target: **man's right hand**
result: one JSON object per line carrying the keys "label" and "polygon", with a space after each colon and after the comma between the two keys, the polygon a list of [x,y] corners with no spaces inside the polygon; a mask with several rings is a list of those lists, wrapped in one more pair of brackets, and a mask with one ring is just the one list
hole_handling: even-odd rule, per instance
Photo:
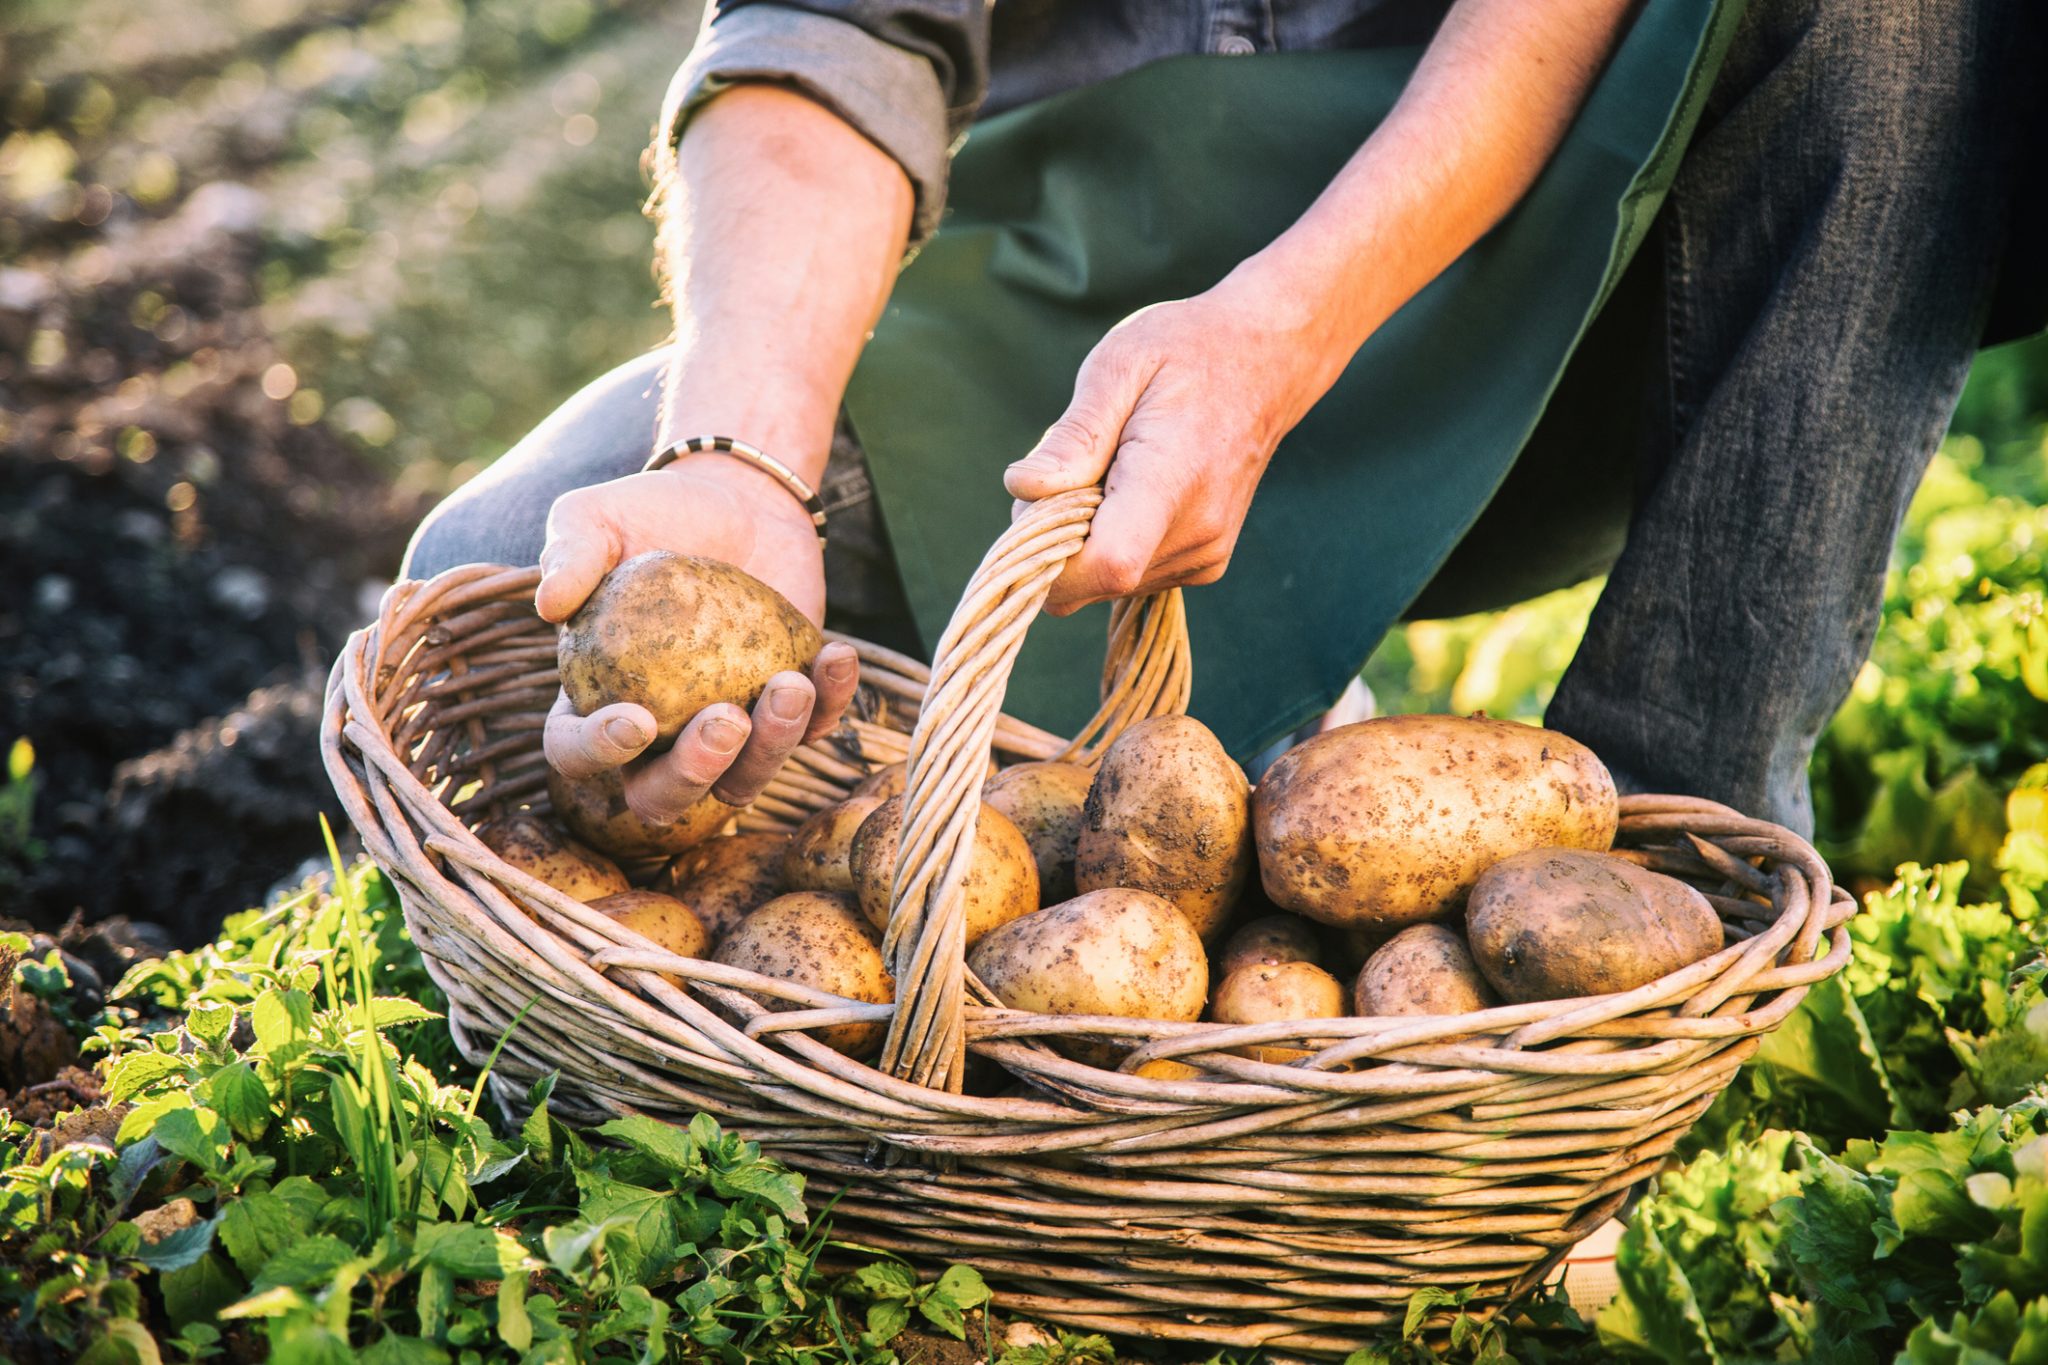
{"label": "man's right hand", "polygon": [[[821,545],[812,522],[786,490],[767,475],[726,455],[687,455],[666,468],[571,492],[558,499],[550,512],[535,605],[544,619],[557,624],[575,613],[610,568],[637,554],[659,549],[729,562],[779,591],[812,620],[822,623],[825,595]],[[580,718],[563,695],[545,723],[544,748],[549,763],[571,779],[627,764],[625,795],[636,816],[655,823],[672,822],[708,792],[734,806],[753,801],[797,745],[836,726],[855,689],[859,667],[852,647],[834,642],[822,648],[808,673],[782,672],[771,677],[751,715],[729,702],[708,707],[691,720],[668,751],[635,763],[657,736],[654,716],[637,703],[617,702]]]}

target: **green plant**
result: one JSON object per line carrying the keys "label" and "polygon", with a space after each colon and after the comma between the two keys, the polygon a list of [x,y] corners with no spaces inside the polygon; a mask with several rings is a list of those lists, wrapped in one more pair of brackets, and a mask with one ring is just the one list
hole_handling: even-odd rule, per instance
{"label": "green plant", "polygon": [[25,737],[17,737],[9,747],[6,760],[6,783],[0,786],[0,893],[18,888],[23,875],[44,857],[45,847],[32,831],[32,818],[40,778],[35,771],[35,746]]}

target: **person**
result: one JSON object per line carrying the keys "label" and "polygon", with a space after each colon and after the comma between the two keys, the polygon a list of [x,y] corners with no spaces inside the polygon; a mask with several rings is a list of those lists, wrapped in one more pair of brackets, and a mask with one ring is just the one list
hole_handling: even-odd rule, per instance
{"label": "person", "polygon": [[[1106,492],[1085,544],[1051,588],[1051,614],[1180,584],[1192,610],[1240,580],[1230,630],[1290,629],[1305,642],[1233,649],[1216,626],[1196,677],[1247,680],[1232,696],[1278,699],[1226,728],[1243,757],[1329,703],[1395,613],[1477,609],[1605,570],[1610,575],[1546,720],[1600,752],[1624,788],[1696,793],[1808,830],[1807,757],[1871,645],[1891,541],[1992,314],[2022,283],[2004,248],[2021,201],[2040,20],[2022,0],[1753,0],[1744,13],[1704,0],[1201,0],[798,0],[717,6],[672,86],[658,135],[658,252],[674,314],[674,342],[598,380],[429,516],[408,553],[410,577],[473,561],[540,564],[539,613],[562,621],[621,558],[657,548],[729,560],[847,633],[914,650],[964,571],[928,547],[957,520],[985,547],[987,520],[952,516],[953,499],[1031,500],[1101,482]],[[713,706],[656,756],[652,718],[629,704],[549,717],[548,759],[571,776],[624,764],[638,813],[672,819],[707,790],[738,804],[760,790],[793,745],[833,724],[856,686],[853,652],[834,644],[806,674],[778,674],[753,712]],[[1458,351],[1515,345],[1522,321],[1561,336],[1556,362],[1528,363],[1529,416],[1491,414],[1485,442],[1401,445],[1402,393],[1345,408],[1347,386],[1393,382],[1454,416],[1486,388]],[[1022,411],[1044,434],[1005,451],[902,457],[922,422],[951,440],[942,398],[959,367],[985,408],[1045,370],[1072,384],[1063,410]],[[1297,202],[1249,189],[1370,77],[1391,69],[1398,98],[1371,113]],[[1073,303],[1086,360],[1042,359],[1009,323],[1023,258],[1040,317]],[[1587,180],[1573,148],[1640,134],[1618,181]],[[1183,230],[1253,238],[1243,254],[1173,267]],[[1243,605],[1317,590],[1334,580],[1312,631]],[[1349,528],[1379,546],[1420,514],[1444,543],[1369,555],[1344,549]],[[1539,327],[1546,302],[1587,238],[1585,296]],[[1465,263],[1520,250],[1513,292]],[[930,342],[979,326],[991,362]],[[846,422],[841,401],[873,369],[879,398]],[[676,448],[699,433],[737,439],[740,452]],[[804,497],[815,490],[829,533],[822,546]]]}

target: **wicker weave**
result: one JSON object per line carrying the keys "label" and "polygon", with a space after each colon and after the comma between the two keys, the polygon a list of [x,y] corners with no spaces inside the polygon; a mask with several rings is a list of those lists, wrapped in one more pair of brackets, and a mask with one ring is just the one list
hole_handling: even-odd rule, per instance
{"label": "wicker weave", "polygon": [[[866,714],[798,753],[741,823],[783,829],[838,799],[875,764],[911,758],[905,824],[885,951],[899,984],[896,1005],[855,1004],[789,983],[665,952],[494,857],[468,829],[487,815],[546,800],[541,729],[557,687],[554,632],[532,610],[537,570],[472,565],[391,590],[376,622],[350,639],[331,679],[322,748],[332,780],[372,857],[390,874],[463,1053],[477,1061],[531,1000],[493,1075],[506,1098],[559,1069],[555,1103],[574,1117],[711,1114],[803,1172],[841,1236],[933,1264],[959,1260],[981,1268],[1004,1307],[1089,1330],[1326,1354],[1352,1349],[1398,1318],[1415,1288],[1473,1286],[1477,1304],[1499,1304],[1537,1284],[1570,1245],[1617,1210],[1807,989],[1847,961],[1850,901],[1810,846],[1786,830],[1698,799],[1624,798],[1618,848],[1707,892],[1728,927],[1727,947],[1706,960],[1624,995],[1508,1006],[1456,1018],[1357,1018],[1253,1026],[1040,1016],[1001,1008],[964,969],[958,877],[988,759],[1093,758],[1130,722],[1185,707],[1190,665],[1178,592],[1115,612],[1100,716],[1072,745],[999,713],[1011,661],[1062,562],[1078,548],[1100,495],[1086,491],[1035,504],[990,550],[937,650],[935,669],[860,642]],[[890,1023],[884,1057],[871,1067],[828,1050],[806,1033],[855,1019]],[[1134,1048],[1115,1072],[1072,1061],[1047,1044],[1082,1036]],[[968,1053],[1007,1070],[1015,1083],[995,1097],[960,1093]],[[1293,1066],[1251,1061],[1247,1046],[1291,1042],[1319,1049]],[[1197,1080],[1161,1080],[1132,1073],[1165,1057],[1199,1069]],[[771,1013],[754,996],[798,1006]]]}

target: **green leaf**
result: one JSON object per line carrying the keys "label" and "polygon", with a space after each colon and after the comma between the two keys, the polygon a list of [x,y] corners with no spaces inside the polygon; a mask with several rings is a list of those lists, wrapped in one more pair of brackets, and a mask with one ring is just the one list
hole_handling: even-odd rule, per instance
{"label": "green leaf", "polygon": [[805,1225],[808,1217],[803,1201],[804,1182],[802,1176],[765,1159],[757,1156],[738,1160],[729,1165],[713,1165],[710,1171],[712,1191],[725,1198],[754,1197],[769,1203],[789,1222],[798,1226]]}
{"label": "green leaf", "polygon": [[217,1171],[221,1168],[231,1132],[224,1119],[212,1110],[195,1108],[180,1108],[164,1114],[156,1123],[151,1134],[162,1149],[187,1160],[207,1171]]}
{"label": "green leaf", "polygon": [[492,1279],[506,1272],[510,1252],[510,1265],[517,1265],[523,1260],[516,1243],[487,1226],[470,1223],[439,1223],[424,1225],[419,1229],[415,1243],[415,1258],[419,1261],[440,1266],[461,1279]]}
{"label": "green leaf", "polygon": [[244,1292],[242,1283],[218,1253],[208,1253],[189,1266],[162,1275],[157,1285],[172,1324],[179,1327],[213,1318],[227,1305],[233,1302]]}
{"label": "green leaf", "polygon": [[957,1339],[965,1340],[965,1314],[989,1301],[990,1292],[978,1271],[966,1266],[955,1265],[947,1269],[926,1291],[919,1302],[919,1310],[925,1318]]}
{"label": "green leaf", "polygon": [[243,1194],[229,1201],[220,1214],[220,1240],[244,1276],[256,1279],[270,1260],[294,1245],[311,1229],[289,1201],[267,1189]]}
{"label": "green leaf", "polygon": [[216,1232],[216,1220],[206,1219],[173,1231],[153,1243],[141,1242],[135,1248],[131,1258],[157,1272],[176,1271],[192,1265],[211,1250]]}
{"label": "green leaf", "polygon": [[1409,1296],[1404,1315],[1402,1333],[1403,1339],[1412,1341],[1419,1338],[1427,1321],[1438,1308],[1461,1305],[1469,1296],[1440,1286],[1426,1286],[1415,1291]]}
{"label": "green leaf", "polygon": [[191,1070],[184,1057],[147,1050],[129,1053],[115,1061],[109,1069],[105,1093],[110,1102],[132,1101],[158,1083],[175,1077],[182,1081]]}
{"label": "green leaf", "polygon": [[603,1242],[621,1279],[646,1283],[668,1272],[675,1264],[679,1245],[671,1206],[674,1194],[614,1180],[592,1170],[580,1169],[575,1172],[582,1217],[610,1228]]}
{"label": "green leaf", "polygon": [[1847,1315],[1852,1330],[1869,1330],[1887,1325],[1890,1316],[1880,1284],[1885,1277],[1869,1274],[1877,1253],[1876,1225],[1883,1211],[1886,1187],[1818,1152],[1808,1154],[1811,1167],[1798,1195],[1784,1201],[1773,1209],[1787,1230],[1783,1248],[1810,1295]]}
{"label": "green leaf", "polygon": [[280,1317],[308,1307],[308,1300],[297,1291],[285,1286],[273,1286],[250,1295],[220,1310],[217,1317],[230,1320],[259,1319]]}
{"label": "green leaf", "polygon": [[298,1238],[269,1258],[251,1284],[252,1289],[263,1290],[280,1287],[307,1289],[327,1282],[338,1268],[354,1256],[354,1250],[332,1234],[317,1233]]}
{"label": "green leaf", "polygon": [[636,1114],[608,1121],[596,1130],[601,1134],[616,1139],[658,1162],[677,1174],[693,1178],[703,1178],[705,1161],[697,1144],[682,1130],[670,1124],[642,1115]]}
{"label": "green leaf", "polygon": [[365,1365],[445,1365],[450,1359],[448,1353],[432,1343],[394,1332],[388,1332],[376,1342],[363,1350],[357,1358]]}
{"label": "green leaf", "polygon": [[269,1090],[246,1061],[237,1061],[219,1069],[200,1087],[199,1098],[226,1119],[236,1136],[251,1142],[260,1139],[274,1116]]}
{"label": "green leaf", "polygon": [[76,1358],[75,1365],[161,1365],[162,1358],[156,1339],[140,1321],[130,1318],[109,1320],[103,1334]]}
{"label": "green leaf", "polygon": [[869,1304],[866,1314],[866,1330],[877,1342],[886,1343],[907,1328],[911,1314],[909,1304],[903,1300],[893,1299],[882,1299]]}
{"label": "green leaf", "polygon": [[372,1003],[372,1015],[375,1026],[380,1030],[405,1025],[442,1019],[442,1015],[411,1000],[395,997],[376,997]]}
{"label": "green leaf", "polygon": [[1645,1219],[1631,1220],[1617,1247],[1616,1272],[1621,1289],[1614,1300],[1597,1315],[1597,1328],[1601,1342],[1675,1365],[1717,1365],[1720,1359],[1689,1281]]}
{"label": "green leaf", "polygon": [[188,1006],[184,1030],[196,1040],[210,1047],[217,1048],[224,1046],[233,1028],[235,1011],[232,1005],[215,1001],[195,1000]]}

